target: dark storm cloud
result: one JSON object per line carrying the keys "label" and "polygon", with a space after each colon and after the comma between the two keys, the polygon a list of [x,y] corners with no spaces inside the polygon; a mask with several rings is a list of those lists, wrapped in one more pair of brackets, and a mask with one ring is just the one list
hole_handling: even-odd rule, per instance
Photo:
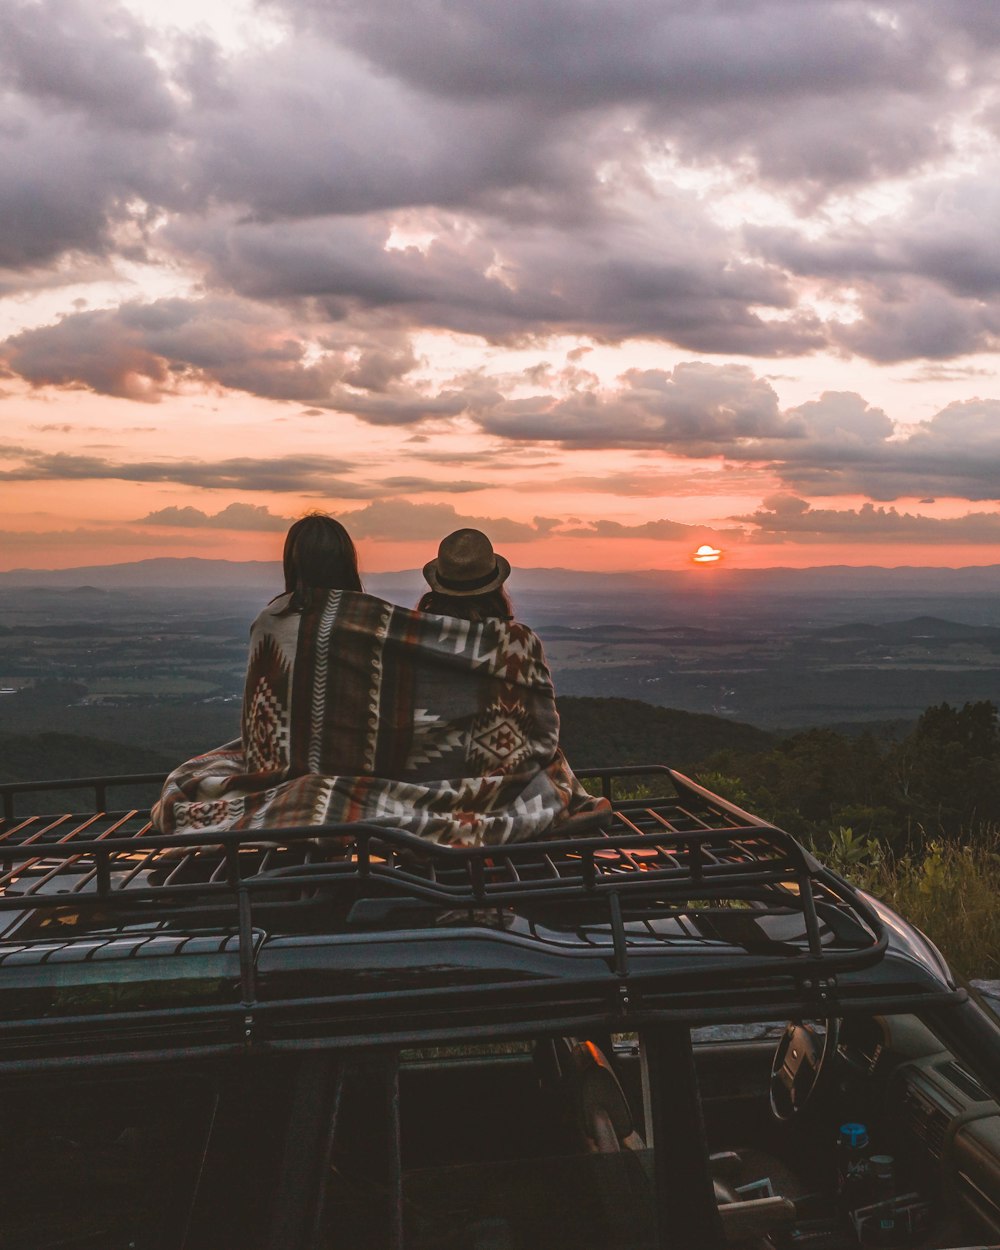
{"label": "dark storm cloud", "polygon": [[[590,333],[614,339],[638,336],[664,338],[696,351],[776,355],[804,352],[823,345],[818,319],[794,310],[795,294],[777,267],[735,260],[729,238],[692,201],[676,197],[673,233],[635,221],[620,221],[615,228],[584,225],[569,233],[552,224],[494,224],[489,232],[442,220],[440,233],[425,249],[388,247],[389,225],[381,219],[311,220],[293,223],[256,223],[217,217],[210,223],[177,223],[165,232],[180,252],[196,257],[216,284],[231,287],[250,299],[271,301],[314,300],[331,320],[370,310],[388,310],[405,325],[438,327],[498,339],[556,332]],[[777,310],[781,319],[765,319],[762,309]]]}
{"label": "dark storm cloud", "polygon": [[6,0],[0,8],[0,60],[9,84],[25,96],[43,101],[49,107],[103,119],[113,127],[162,130],[175,119],[177,110],[162,72],[146,46],[148,34],[143,25],[113,0]]}
{"label": "dark storm cloud", "polygon": [[[0,183],[0,265],[15,271],[44,264],[74,250],[103,256],[123,247],[135,250],[148,219],[148,203],[172,203],[172,147],[166,137],[179,117],[164,73],[149,54],[145,29],[120,6],[106,0],[11,0],[0,6],[0,70],[5,80],[4,123],[0,130],[0,164],[6,173]],[[125,225],[133,229],[127,241],[117,237]]]}
{"label": "dark storm cloud", "polygon": [[[406,382],[415,360],[394,342],[341,361],[306,350],[302,322],[388,333],[428,326],[517,343],[561,331],[608,340],[648,336],[697,352],[779,357],[833,346],[882,360],[948,357],[996,345],[1000,331],[996,171],[985,169],[927,186],[895,220],[835,228],[820,215],[828,193],[887,175],[925,174],[974,120],[998,129],[996,9],[982,2],[871,5],[860,0],[643,0],[611,8],[594,0],[413,1],[404,20],[390,0],[273,0],[286,25],[267,48],[219,49],[208,35],[160,37],[112,0],[10,0],[0,8],[0,65],[8,86],[0,138],[0,266],[28,286],[68,280],[71,269],[129,258],[167,262],[200,279],[207,294],[199,314],[181,300],[84,314],[8,343],[8,366],[35,385],[84,385],[105,394],[146,400],[189,380],[351,413],[375,423],[404,424],[490,406],[462,391],[427,397]],[[696,180],[669,181],[670,161],[684,172],[723,165],[751,187],[763,181],[793,206],[811,208],[810,229],[748,230],[720,223]],[[855,290],[860,318],[823,324],[800,300],[806,283],[826,294]],[[395,246],[411,227],[421,246]]]}
{"label": "dark storm cloud", "polygon": [[1000,541],[1000,512],[979,512],[953,518],[938,518],[904,512],[867,503],[855,510],[816,509],[804,500],[791,495],[778,495],[764,500],[761,508],[750,515],[734,517],[734,521],[753,526],[750,536],[752,542],[792,541],[804,543],[837,541],[995,544]]}
{"label": "dark storm cloud", "polygon": [[797,438],[806,433],[801,421],[781,414],[774,389],[744,365],[719,366],[691,361],[672,370],[630,370],[623,375],[619,389],[605,392],[582,391],[560,400],[544,397],[507,401],[480,419],[485,430],[508,438],[553,440],[569,447],[643,447],[667,449],[691,456],[713,456],[741,446],[744,440]]}
{"label": "dark storm cloud", "polygon": [[[884,413],[867,407],[860,396],[824,396],[817,406],[823,415],[821,421],[809,420],[808,404],[796,410],[810,425],[810,438],[798,447],[761,448],[783,457],[769,465],[789,487],[816,495],[862,494],[886,502],[903,496],[957,497],[973,500],[1000,500],[1000,400],[975,400],[949,405],[928,421],[904,428],[893,438]],[[852,424],[830,428],[831,397],[834,409],[854,411]]]}
{"label": "dark storm cloud", "polygon": [[103,394],[135,399],[154,399],[171,392],[184,380],[205,381],[271,398],[307,401],[325,398],[341,369],[337,360],[315,365],[305,364],[307,345],[270,309],[234,300],[200,300],[164,299],[152,304],[123,304],[120,308],[73,313],[52,325],[24,331],[0,344],[0,359],[32,385],[83,386]]}

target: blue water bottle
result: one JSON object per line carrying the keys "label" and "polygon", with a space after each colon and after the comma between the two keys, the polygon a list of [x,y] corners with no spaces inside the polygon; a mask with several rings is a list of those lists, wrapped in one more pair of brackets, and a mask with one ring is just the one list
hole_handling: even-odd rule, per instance
{"label": "blue water bottle", "polygon": [[873,1197],[872,1175],[869,1151],[869,1137],[867,1125],[851,1122],[840,1125],[837,1144],[837,1190],[839,1205],[846,1214],[871,1202]]}

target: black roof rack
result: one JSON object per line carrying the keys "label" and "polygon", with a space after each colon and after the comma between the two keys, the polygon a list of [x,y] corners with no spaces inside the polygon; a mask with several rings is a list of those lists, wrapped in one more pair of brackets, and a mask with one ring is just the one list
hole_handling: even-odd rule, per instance
{"label": "black roof rack", "polygon": [[[828,974],[878,961],[887,945],[878,915],[851,886],[825,868],[791,836],[713,794],[665,766],[588,770],[579,775],[599,781],[614,810],[605,825],[571,837],[473,848],[443,847],[411,834],[370,823],[167,836],[154,832],[146,810],[98,811],[90,815],[6,816],[0,823],[0,911],[73,907],[135,919],[137,908],[147,919],[231,910],[241,937],[246,994],[252,994],[253,910],[260,902],[293,909],[314,906],[318,893],[348,887],[353,900],[395,898],[459,910],[510,909],[538,918],[542,907],[584,905],[610,926],[616,971],[626,974],[630,948],[647,941],[677,940],[676,928],[667,937],[651,920],[697,916],[702,934],[713,917],[743,906],[759,916],[798,916],[805,943],[795,954],[818,963]],[[0,791],[8,811],[15,794],[90,787],[100,801],[110,788],[160,780],[158,774],[5,784]],[[615,791],[638,779],[674,791],[670,797],[616,798]],[[765,973],[774,969],[773,956],[790,954],[787,942],[756,943],[753,962]],[[381,903],[368,910],[391,926],[392,906]]]}

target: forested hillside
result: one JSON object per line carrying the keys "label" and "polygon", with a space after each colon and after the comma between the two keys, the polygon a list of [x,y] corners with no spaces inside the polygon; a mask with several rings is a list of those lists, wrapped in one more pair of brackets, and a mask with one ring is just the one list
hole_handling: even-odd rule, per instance
{"label": "forested hillside", "polygon": [[149,772],[171,767],[174,761],[166,754],[118,742],[53,732],[27,736],[0,732],[0,781],[10,781]]}
{"label": "forested hillside", "polygon": [[653,705],[634,699],[566,696],[559,699],[562,746],[573,765],[580,768],[631,763],[662,763],[684,770],[702,762],[709,756],[724,750],[739,752],[768,751],[777,742],[776,735],[747,724],[708,714],[693,713]]}
{"label": "forested hillside", "polygon": [[[873,836],[894,844],[942,836],[956,840],[979,827],[1000,825],[1000,731],[995,704],[983,701],[957,708],[944,704],[927,709],[910,730],[897,737],[815,728],[781,737],[725,718],[654,706],[633,699],[561,698],[562,746],[576,768],[635,763],[662,763],[687,771],[742,805],[798,835],[823,840],[831,830],[849,826],[858,836]],[[175,708],[165,750],[132,744],[141,740],[132,709],[106,709],[106,739],[59,732],[24,733],[0,732],[0,781],[163,771],[215,743],[217,708],[192,708],[184,719]],[[122,740],[112,739],[117,711]],[[147,728],[158,719],[142,717]]]}
{"label": "forested hillside", "polygon": [[955,840],[986,827],[1000,826],[1000,730],[996,706],[986,700],[957,708],[944,703],[927,709],[913,726],[896,733],[842,732],[825,727],[779,736],[727,720],[652,707],[630,699],[562,699],[564,749],[573,763],[580,768],[602,764],[665,763],[689,772],[735,801],[800,836],[824,840],[829,832],[846,826],[862,837],[872,836],[897,846],[939,837]]}
{"label": "forested hillside", "polygon": [[[175,761],[165,754],[119,742],[54,732],[26,735],[0,732],[0,783],[9,782],[166,772]],[[20,815],[40,812],[93,810],[93,792],[89,790],[51,792],[47,794],[18,797],[16,810]],[[112,792],[110,799],[114,806],[146,806],[155,799],[158,787],[123,787]]]}

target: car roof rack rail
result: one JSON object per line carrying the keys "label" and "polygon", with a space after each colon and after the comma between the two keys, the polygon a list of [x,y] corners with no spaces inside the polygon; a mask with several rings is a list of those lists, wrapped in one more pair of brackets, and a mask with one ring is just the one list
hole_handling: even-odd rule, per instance
{"label": "car roof rack rail", "polygon": [[[231,910],[248,953],[252,948],[253,907],[265,904],[287,910],[315,908],[318,897],[346,889],[353,900],[384,900],[368,913],[390,928],[405,922],[405,905],[394,924],[386,899],[412,900],[413,905],[467,911],[470,916],[509,910],[536,918],[584,912],[590,924],[610,925],[616,971],[625,976],[635,942],[677,942],[685,937],[675,927],[665,934],[660,920],[697,917],[702,935],[715,923],[731,934],[766,916],[797,917],[804,942],[768,941],[756,927],[740,971],[774,971],[776,962],[815,965],[817,975],[830,975],[879,960],[888,942],[878,914],[854,888],[822,865],[790,835],[713,794],[684,775],[660,765],[580,770],[611,802],[602,824],[546,840],[477,847],[452,847],[373,823],[164,835],[153,830],[147,809],[128,809],[80,814],[5,816],[0,823],[0,911],[74,907],[134,919],[137,907],[148,920],[214,915]],[[112,788],[162,781],[159,774],[0,784],[5,811],[15,795],[90,788],[98,808]]]}

